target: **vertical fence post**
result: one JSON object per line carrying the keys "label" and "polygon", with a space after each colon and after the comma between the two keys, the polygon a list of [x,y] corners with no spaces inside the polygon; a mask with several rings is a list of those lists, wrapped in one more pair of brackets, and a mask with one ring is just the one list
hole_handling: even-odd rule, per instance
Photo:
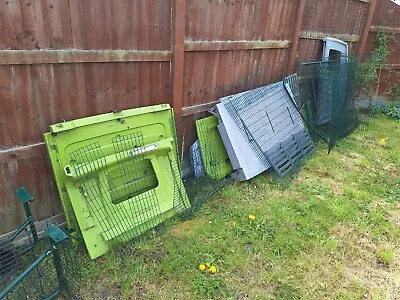
{"label": "vertical fence post", "polygon": [[183,131],[182,120],[183,92],[184,62],[184,46],[185,32],[186,10],[186,0],[173,0],[173,42],[172,49],[173,53],[172,68],[172,91],[171,93],[172,105],[174,109],[176,123],[178,142],[180,146],[182,142],[182,135]]}
{"label": "vertical fence post", "polygon": [[368,10],[368,14],[364,24],[362,33],[359,45],[358,46],[358,56],[361,57],[364,55],[364,52],[369,32],[371,28],[371,25],[373,18],[377,2],[377,0],[370,0],[369,8]]}
{"label": "vertical fence post", "polygon": [[301,28],[302,23],[304,15],[305,5],[306,1],[304,0],[298,0],[297,3],[297,11],[295,23],[291,45],[290,50],[289,58],[288,62],[286,66],[286,73],[288,74],[294,72],[296,65],[297,59],[296,59],[298,47],[299,39]]}

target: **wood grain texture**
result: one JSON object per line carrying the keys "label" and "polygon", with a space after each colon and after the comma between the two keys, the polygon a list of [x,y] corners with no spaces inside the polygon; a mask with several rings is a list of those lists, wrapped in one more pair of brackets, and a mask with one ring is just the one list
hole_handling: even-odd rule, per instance
{"label": "wood grain texture", "polygon": [[160,51],[128,50],[0,50],[0,65],[37,64],[59,64],[82,63],[101,63],[114,62],[155,61],[170,61],[172,56],[170,51]]}

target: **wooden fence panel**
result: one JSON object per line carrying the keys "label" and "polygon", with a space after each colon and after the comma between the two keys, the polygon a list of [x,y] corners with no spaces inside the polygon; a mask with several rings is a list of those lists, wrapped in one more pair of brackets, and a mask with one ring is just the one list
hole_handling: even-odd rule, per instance
{"label": "wooden fence panel", "polygon": [[352,54],[356,54],[357,50],[357,44],[360,40],[363,28],[368,12],[369,5],[366,1],[354,0],[345,0],[333,1],[325,0],[319,1],[307,0],[302,23],[301,30],[297,63],[304,61],[315,61],[319,60],[322,54],[322,38],[328,36],[341,39],[349,43],[349,49]]}
{"label": "wooden fence panel", "polygon": [[381,75],[381,79],[377,93],[384,97],[389,97],[388,93],[393,84],[398,84],[400,80],[400,7],[389,0],[382,0],[377,4],[373,18],[371,27],[369,30],[368,36],[366,41],[366,45],[362,54],[365,56],[370,56],[375,45],[375,41],[376,33],[382,30],[390,36],[388,44],[391,52],[388,58],[388,65],[385,70],[382,71]]}
{"label": "wooden fence panel", "polygon": [[83,1],[77,0],[45,0],[41,1],[23,0],[1,0],[0,5],[0,16],[2,23],[0,49],[126,49],[149,50],[168,50],[170,46],[171,18],[171,0],[132,0],[128,1],[122,0],[87,0]]}

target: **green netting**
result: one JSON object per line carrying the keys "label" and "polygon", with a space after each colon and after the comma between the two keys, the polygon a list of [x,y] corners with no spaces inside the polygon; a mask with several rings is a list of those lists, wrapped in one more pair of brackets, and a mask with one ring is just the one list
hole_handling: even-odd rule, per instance
{"label": "green netting", "polygon": [[303,63],[300,68],[300,72],[299,89],[300,93],[299,100],[301,113],[310,129],[310,132],[315,139],[321,138],[328,142],[329,147],[329,151],[334,147],[338,139],[345,137],[353,131],[360,123],[355,101],[356,85],[355,74],[357,66],[357,62],[353,60],[341,61],[313,62]]}

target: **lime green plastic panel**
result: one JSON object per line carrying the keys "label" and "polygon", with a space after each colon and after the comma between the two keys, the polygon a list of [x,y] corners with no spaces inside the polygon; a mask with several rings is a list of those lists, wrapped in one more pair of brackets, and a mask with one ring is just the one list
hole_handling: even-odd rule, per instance
{"label": "lime green plastic panel", "polygon": [[214,116],[210,116],[196,121],[196,126],[198,138],[200,146],[201,156],[202,160],[205,170],[206,174],[215,180],[219,180],[232,173],[233,169],[231,164],[226,150],[220,135],[217,127],[218,123],[218,118]]}
{"label": "lime green plastic panel", "polygon": [[69,227],[81,232],[91,258],[95,258],[105,253],[112,244],[126,241],[157,225],[177,212],[184,210],[190,206],[181,178],[177,155],[176,136],[172,109],[166,104],[128,110],[115,113],[110,113],[52,125],[49,132],[44,135],[54,172],[57,185]]}

